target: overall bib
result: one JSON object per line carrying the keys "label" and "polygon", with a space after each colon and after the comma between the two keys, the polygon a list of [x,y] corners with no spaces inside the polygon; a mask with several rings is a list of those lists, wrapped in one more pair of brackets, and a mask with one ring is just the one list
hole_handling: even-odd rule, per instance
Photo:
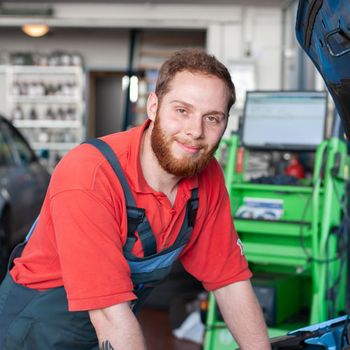
{"label": "overall bib", "polygon": [[[67,298],[64,287],[53,288],[45,291],[38,291],[15,283],[8,272],[0,287],[0,350],[98,350],[98,340],[87,311],[69,312]],[[134,291],[138,299],[131,304],[134,313],[138,312],[142,303],[156,285],[166,278],[171,271],[172,265],[188,242],[194,226],[198,203],[198,189],[193,189],[190,199],[187,204],[185,218],[177,238],[172,246],[157,253],[156,248],[156,240],[146,217],[144,209],[137,207],[130,189],[119,162],[110,146],[100,139],[95,139],[87,142],[101,151],[111,165],[121,184],[124,192],[127,209],[128,235],[126,243],[123,249],[131,271],[131,276],[134,286]],[[9,269],[11,268],[14,258],[20,256],[24,247],[34,230],[36,222],[35,222],[25,241],[15,248],[11,255],[9,263]],[[134,256],[131,252],[136,240],[135,234],[136,230],[143,247],[144,257],[140,258]]]}

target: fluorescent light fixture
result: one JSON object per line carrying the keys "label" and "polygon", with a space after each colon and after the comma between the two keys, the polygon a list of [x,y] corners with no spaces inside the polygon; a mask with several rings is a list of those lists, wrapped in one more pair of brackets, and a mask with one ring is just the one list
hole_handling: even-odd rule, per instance
{"label": "fluorescent light fixture", "polygon": [[136,76],[131,76],[130,81],[130,90],[129,97],[131,102],[136,102],[138,98],[138,77]]}
{"label": "fluorescent light fixture", "polygon": [[122,90],[124,91],[128,89],[130,80],[129,76],[125,75],[124,77],[123,75],[122,82]]}
{"label": "fluorescent light fixture", "polygon": [[34,37],[41,37],[47,34],[49,30],[49,29],[48,25],[44,24],[26,24],[22,26],[22,31],[29,36]]}

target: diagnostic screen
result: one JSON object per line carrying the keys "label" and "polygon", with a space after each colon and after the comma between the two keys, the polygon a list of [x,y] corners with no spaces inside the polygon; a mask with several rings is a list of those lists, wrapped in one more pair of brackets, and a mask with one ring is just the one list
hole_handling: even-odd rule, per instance
{"label": "diagnostic screen", "polygon": [[246,98],[244,114],[242,139],[244,146],[255,148],[280,149],[314,149],[324,140],[325,132],[327,105],[327,93],[318,91],[304,91],[300,92],[290,91],[270,91],[268,92],[248,92]]}

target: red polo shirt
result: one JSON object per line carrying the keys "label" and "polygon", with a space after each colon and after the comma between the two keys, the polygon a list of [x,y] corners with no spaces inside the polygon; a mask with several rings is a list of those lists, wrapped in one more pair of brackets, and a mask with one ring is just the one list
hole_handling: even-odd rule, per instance
{"label": "red polo shirt", "polygon": [[[39,290],[62,286],[66,289],[69,307],[71,311],[96,309],[135,299],[128,263],[124,257],[122,248],[126,241],[127,233],[127,216],[123,191],[117,178],[109,164],[100,152],[91,145],[83,144],[70,151],[58,165],[53,174],[36,228],[21,257],[16,259],[11,275],[17,283]],[[213,290],[233,282],[247,279],[251,277],[246,260],[241,251],[231,217],[229,200],[220,166],[214,158],[197,177],[181,180],[173,207],[164,193],[154,191],[146,182],[142,173],[139,157],[140,145],[144,129],[150,124],[148,120],[142,127],[137,127],[125,132],[110,135],[103,138],[114,150],[123,168],[138,207],[145,208],[148,219],[156,238],[158,251],[168,247],[174,242],[179,232],[184,218],[187,200],[191,197],[191,188],[199,187],[199,205],[195,226],[188,244],[183,251],[180,258],[186,270],[202,282],[206,290]],[[138,239],[132,252],[138,256],[143,256],[141,244]]]}

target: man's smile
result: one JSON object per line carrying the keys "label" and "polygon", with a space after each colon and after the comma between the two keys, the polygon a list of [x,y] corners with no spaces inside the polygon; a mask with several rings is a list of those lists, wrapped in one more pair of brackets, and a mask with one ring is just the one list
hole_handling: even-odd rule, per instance
{"label": "man's smile", "polygon": [[178,140],[176,140],[177,145],[178,145],[184,150],[187,152],[194,154],[199,152],[200,151],[202,147],[201,146],[197,146],[182,142]]}

